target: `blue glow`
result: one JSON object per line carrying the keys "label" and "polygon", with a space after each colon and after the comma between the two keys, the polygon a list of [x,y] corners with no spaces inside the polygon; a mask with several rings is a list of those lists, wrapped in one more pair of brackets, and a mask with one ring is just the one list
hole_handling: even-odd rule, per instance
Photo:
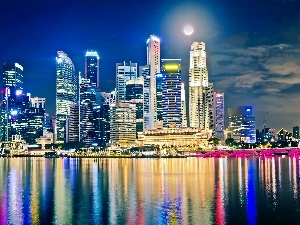
{"label": "blue glow", "polygon": [[249,108],[246,109],[247,113],[248,112],[252,110]]}
{"label": "blue glow", "polygon": [[11,113],[12,116],[14,116],[18,114],[18,111],[16,110],[12,110]]}

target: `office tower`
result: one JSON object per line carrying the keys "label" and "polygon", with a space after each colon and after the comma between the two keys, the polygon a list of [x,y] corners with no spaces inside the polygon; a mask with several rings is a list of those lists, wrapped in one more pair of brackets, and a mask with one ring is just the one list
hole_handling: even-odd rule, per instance
{"label": "office tower", "polygon": [[143,110],[144,112],[143,105],[143,77],[139,77],[139,78],[127,81],[126,86],[126,102],[129,102],[136,105],[136,132],[143,132],[144,126],[144,121]]}
{"label": "office tower", "polygon": [[162,86],[162,113],[163,127],[168,127],[172,126],[181,127],[182,125],[182,114],[181,109],[182,111],[181,102],[181,59],[162,59],[161,62]]}
{"label": "office tower", "polygon": [[45,113],[44,116],[44,130],[43,135],[47,134],[45,133],[51,133],[49,132],[53,133],[52,118],[50,118],[49,114]]}
{"label": "office tower", "polygon": [[80,108],[78,103],[76,104],[71,104],[70,107],[70,115],[68,119],[68,136],[67,142],[80,142],[80,137],[79,139],[80,133],[80,128],[79,124],[80,118]]}
{"label": "office tower", "polygon": [[94,113],[93,108],[94,105],[93,104],[88,98],[87,100],[83,100],[80,104],[80,141],[84,143],[86,145],[85,146],[89,147],[96,143],[95,136],[94,122],[93,113]]}
{"label": "office tower", "polygon": [[205,127],[208,127],[208,129],[213,130],[214,130],[214,118],[213,103],[214,91],[213,87],[213,83],[208,83],[208,87],[206,87],[205,92],[204,98],[205,102],[204,108],[205,106],[205,111],[208,112],[205,116]]}
{"label": "office tower", "polygon": [[55,140],[58,144],[64,142],[65,136],[65,125],[67,117],[70,115],[70,104],[76,104],[78,100],[78,75],[75,75],[75,69],[71,59],[69,58],[67,54],[62,51],[58,51],[56,59],[56,118],[55,125],[56,123],[55,132]]}
{"label": "office tower", "polygon": [[299,126],[294,126],[293,129],[293,136],[295,139],[299,139]]}
{"label": "office tower", "polygon": [[6,141],[8,140],[8,135],[7,131],[10,124],[9,119],[9,113],[11,110],[10,102],[14,103],[15,99],[14,100],[13,96],[17,96],[16,94],[17,92],[18,96],[22,93],[23,85],[23,68],[20,64],[16,63],[4,63],[3,66],[2,87],[3,93],[2,91],[1,98],[2,103],[1,108],[1,131],[0,129],[1,140]]}
{"label": "office tower", "polygon": [[110,106],[116,104],[116,91],[113,91],[109,93],[103,92],[101,92],[101,97],[100,116],[100,140],[99,145],[103,147],[106,147],[110,140]]}
{"label": "office tower", "polygon": [[131,145],[135,143],[136,137],[136,104],[118,102],[118,103],[111,105],[110,114],[110,139],[111,143],[122,146],[126,146]]}
{"label": "office tower", "polygon": [[191,45],[190,58],[189,81],[189,113],[190,127],[199,127],[205,129],[209,129],[209,122],[207,121],[209,112],[205,104],[206,102],[206,96],[205,94],[208,87],[208,72],[206,64],[206,59],[205,42],[195,42]]}
{"label": "office tower", "polygon": [[183,82],[181,84],[181,106],[182,122],[182,127],[187,127],[187,120],[186,109],[186,105],[185,86]]}
{"label": "office tower", "polygon": [[14,136],[19,136],[23,140],[25,140],[27,144],[32,145],[36,144],[36,139],[43,135],[44,131],[45,115],[45,109],[44,105],[40,104],[35,104],[37,99],[42,99],[43,104],[45,101],[45,99],[41,98],[30,99],[30,93],[21,95],[20,96],[12,107],[9,116],[10,125],[8,126],[9,130],[9,136],[8,141],[12,140]]}
{"label": "office tower", "polygon": [[147,65],[149,65],[150,73],[150,89],[149,93],[150,93],[149,97],[150,99],[149,104],[150,102],[149,109],[149,128],[154,128],[157,117],[156,112],[157,103],[156,102],[156,74],[160,72],[160,40],[157,36],[152,35],[148,38],[147,43]]}
{"label": "office tower", "polygon": [[143,77],[144,84],[143,88],[144,96],[144,113],[143,111],[144,119],[144,130],[150,129],[150,69],[149,65],[145,65],[147,66],[140,66],[139,69],[139,76]]}
{"label": "office tower", "polygon": [[125,61],[122,63],[117,63],[116,66],[116,82],[117,98],[117,102],[122,102],[126,101],[126,82],[129,80],[136,79],[137,77],[137,63],[126,63]]}
{"label": "office tower", "polygon": [[231,134],[233,135],[232,137],[238,141],[242,141],[246,143],[255,143],[256,141],[255,117],[253,117],[252,110],[252,106],[238,106],[240,107],[233,108],[229,108],[228,112],[229,114],[229,125],[228,129]]}
{"label": "office tower", "polygon": [[90,80],[85,78],[80,78],[79,89],[79,102],[81,102],[85,100],[89,100],[94,104],[96,104],[96,86],[92,84]]}
{"label": "office tower", "polygon": [[163,99],[163,74],[159,73],[157,73],[156,76],[156,103],[157,101],[156,113],[157,117],[156,118],[156,128],[157,126],[160,121],[162,126],[162,121],[163,121],[162,117],[163,109],[162,103]]}
{"label": "office tower", "polygon": [[213,114],[214,122],[214,134],[216,138],[220,139],[224,139],[224,93],[213,92],[213,110],[214,116]]}
{"label": "office tower", "polygon": [[89,80],[90,80],[91,85],[96,86],[94,87],[99,88],[99,56],[97,52],[95,51],[87,51],[85,57],[85,78]]}

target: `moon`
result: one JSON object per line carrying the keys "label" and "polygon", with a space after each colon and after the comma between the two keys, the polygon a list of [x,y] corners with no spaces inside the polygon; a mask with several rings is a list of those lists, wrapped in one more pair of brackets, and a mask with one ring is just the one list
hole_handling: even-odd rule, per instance
{"label": "moon", "polygon": [[185,25],[183,29],[184,34],[188,36],[192,35],[194,31],[194,28],[190,25]]}

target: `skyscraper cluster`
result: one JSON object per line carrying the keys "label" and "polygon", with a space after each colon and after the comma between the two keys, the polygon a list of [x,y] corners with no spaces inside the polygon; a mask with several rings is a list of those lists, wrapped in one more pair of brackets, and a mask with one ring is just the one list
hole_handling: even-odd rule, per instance
{"label": "skyscraper cluster", "polygon": [[[160,50],[161,40],[152,34],[146,42],[145,64],[140,66],[133,62],[116,62],[116,89],[111,92],[100,92],[99,62],[100,58],[96,51],[86,51],[83,73],[75,71],[75,67],[70,57],[64,51],[58,51],[56,58],[56,112],[50,121],[49,114],[45,114],[45,99],[31,98],[30,94],[23,94],[23,67],[17,63],[10,65],[4,64],[3,75],[3,85],[1,123],[2,140],[11,140],[11,136],[18,134],[24,138],[31,132],[30,142],[34,144],[34,139],[49,131],[53,132],[54,143],[80,142],[87,146],[105,146],[109,144],[124,145],[131,145],[135,143],[139,133],[152,129],[181,128],[188,127],[213,131],[214,137],[224,139],[224,94],[215,92],[213,85],[209,80],[206,58],[206,47],[204,42],[193,42],[190,51],[189,80],[188,88],[182,81],[182,62],[180,58],[161,58]],[[35,131],[22,131],[22,126],[24,119]]]}

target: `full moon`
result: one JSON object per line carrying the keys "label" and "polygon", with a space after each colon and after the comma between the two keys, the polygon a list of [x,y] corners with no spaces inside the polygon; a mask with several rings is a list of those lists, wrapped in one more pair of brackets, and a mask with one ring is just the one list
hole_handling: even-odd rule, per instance
{"label": "full moon", "polygon": [[188,36],[192,35],[194,31],[193,27],[190,25],[185,25],[183,29],[184,34]]}

